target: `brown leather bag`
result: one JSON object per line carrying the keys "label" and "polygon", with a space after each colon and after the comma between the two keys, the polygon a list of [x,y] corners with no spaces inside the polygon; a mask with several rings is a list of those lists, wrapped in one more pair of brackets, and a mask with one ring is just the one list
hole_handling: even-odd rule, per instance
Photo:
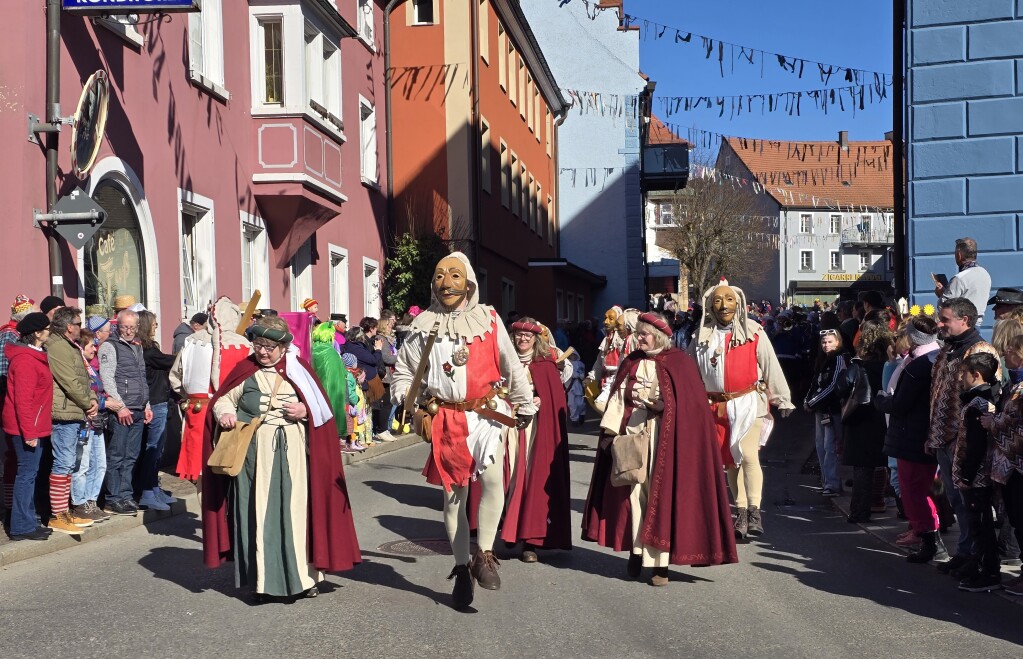
{"label": "brown leather bag", "polygon": [[371,405],[382,399],[385,395],[385,388],[378,374],[366,382],[367,386],[366,393],[367,404]]}
{"label": "brown leather bag", "polygon": [[610,447],[612,461],[611,484],[615,486],[630,486],[644,483],[647,475],[647,468],[650,439],[645,430],[635,434],[616,435],[613,440]]}
{"label": "brown leather bag", "polygon": [[423,409],[419,409],[414,412],[413,419],[413,432],[419,436],[428,443],[432,443],[432,424],[433,416]]}
{"label": "brown leather bag", "polygon": [[[208,459],[207,464],[211,471],[216,474],[234,477],[238,475],[243,467],[250,443],[263,419],[262,415],[249,422],[237,422],[234,428],[221,432],[218,437],[213,451]],[[271,408],[276,403],[278,388],[284,379],[278,374],[271,396]]]}

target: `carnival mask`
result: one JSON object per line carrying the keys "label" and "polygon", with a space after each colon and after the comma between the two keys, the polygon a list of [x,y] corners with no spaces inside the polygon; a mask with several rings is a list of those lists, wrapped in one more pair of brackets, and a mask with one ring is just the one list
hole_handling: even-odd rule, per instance
{"label": "carnival mask", "polygon": [[465,265],[455,257],[446,257],[439,262],[434,273],[433,286],[434,294],[444,308],[449,311],[457,310],[464,303],[469,291],[469,283]]}
{"label": "carnival mask", "polygon": [[604,323],[605,332],[609,333],[617,328],[617,322],[620,316],[619,312],[614,307],[606,311]]}
{"label": "carnival mask", "polygon": [[731,324],[735,316],[737,308],[737,296],[735,292],[731,287],[725,286],[718,286],[711,295],[711,305],[712,311],[718,323],[723,326]]}

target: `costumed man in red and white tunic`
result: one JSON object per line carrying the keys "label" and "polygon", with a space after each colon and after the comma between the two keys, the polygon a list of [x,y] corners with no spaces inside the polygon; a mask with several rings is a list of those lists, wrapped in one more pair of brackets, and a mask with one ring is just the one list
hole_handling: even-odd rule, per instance
{"label": "costumed man in red and white tunic", "polygon": [[595,382],[599,388],[598,394],[594,397],[587,396],[592,407],[598,412],[602,412],[610,393],[610,387],[621,359],[624,341],[617,330],[617,322],[623,311],[621,307],[615,305],[606,311],[603,325],[605,334],[604,338],[599,345],[597,358],[591,370],[584,379],[584,386]]}
{"label": "costumed man in red and white tunic", "polygon": [[706,389],[709,403],[714,414],[723,463],[727,469],[729,484],[736,506],[735,535],[740,539],[750,535],[758,536],[764,533],[761,514],[763,479],[759,451],[766,436],[764,429],[766,423],[773,424],[769,407],[774,404],[784,418],[794,409],[789,388],[771,342],[761,326],[746,316],[747,305],[743,291],[722,278],[721,283],[705,292],[703,299],[703,315],[696,340],[690,344],[689,350],[696,360]]}
{"label": "costumed man in red and white tunic", "polygon": [[[524,428],[536,411],[530,387],[505,327],[492,307],[480,303],[475,273],[464,255],[456,251],[439,262],[434,272],[432,305],[413,320],[409,335],[398,354],[391,385],[392,403],[401,404],[407,396],[422,359],[428,366],[416,401],[427,415],[427,427],[420,413],[415,431],[433,444],[424,473],[428,481],[444,487],[444,522],[456,564],[449,577],[455,579],[453,598],[455,609],[466,609],[474,598],[474,582],[491,591],[499,588],[498,562],[492,551],[505,501],[504,462],[504,428],[518,426]],[[482,494],[479,508],[478,551],[470,563],[470,527],[467,508],[469,481],[480,479]],[[431,333],[436,337],[429,351]],[[507,393],[507,400],[497,393]]]}
{"label": "costumed man in red and white tunic", "polygon": [[202,472],[202,441],[206,410],[210,396],[218,390],[225,376],[251,352],[249,340],[236,332],[243,316],[241,309],[226,296],[221,296],[211,307],[207,326],[186,338],[184,346],[177,356],[169,375],[171,387],[186,402],[181,445],[176,471],[180,478],[197,482]]}
{"label": "costumed man in red and white tunic", "polygon": [[533,390],[533,400],[538,412],[524,429],[508,429],[507,447],[510,478],[507,497],[508,501],[501,536],[506,543],[523,543],[522,562],[537,563],[537,549],[572,549],[571,530],[570,462],[567,435],[567,404],[564,385],[572,376],[572,365],[566,360],[558,361],[560,351],[545,340],[546,328],[532,318],[524,317],[511,325],[511,331],[520,362]]}
{"label": "costumed man in red and white tunic", "polygon": [[738,562],[728,497],[712,415],[704,402],[705,392],[694,359],[671,345],[672,328],[660,313],[642,313],[635,332],[637,347],[621,364],[601,423],[601,435],[583,516],[582,538],[629,554],[627,573],[637,579],[644,567],[654,568],[649,584],[664,587],[669,583],[669,565],[707,566]]}

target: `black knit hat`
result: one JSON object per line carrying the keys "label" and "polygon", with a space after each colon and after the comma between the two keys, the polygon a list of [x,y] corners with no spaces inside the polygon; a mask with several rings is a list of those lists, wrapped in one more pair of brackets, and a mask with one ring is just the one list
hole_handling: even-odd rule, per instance
{"label": "black knit hat", "polygon": [[38,331],[45,329],[50,326],[50,321],[45,313],[37,312],[32,312],[27,315],[20,321],[16,324],[16,331],[22,336],[26,336]]}
{"label": "black knit hat", "polygon": [[40,303],[40,310],[43,314],[47,314],[54,309],[66,306],[66,304],[64,300],[58,297],[50,295],[44,298]]}
{"label": "black knit hat", "polygon": [[206,325],[208,321],[208,315],[204,313],[196,313],[191,317],[190,322],[196,324],[202,325]]}

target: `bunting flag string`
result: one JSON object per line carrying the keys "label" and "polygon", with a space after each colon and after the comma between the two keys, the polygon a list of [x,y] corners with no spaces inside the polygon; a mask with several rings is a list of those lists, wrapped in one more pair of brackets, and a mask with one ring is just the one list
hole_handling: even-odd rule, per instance
{"label": "bunting flag string", "polygon": [[642,39],[669,40],[676,44],[689,45],[698,45],[706,60],[717,61],[720,74],[724,78],[727,69],[729,73],[734,73],[736,62],[759,68],[762,78],[768,62],[776,62],[781,69],[802,79],[805,74],[809,76],[816,71],[822,84],[827,85],[835,75],[853,86],[868,85],[878,88],[890,85],[891,74],[854,67],[827,63],[738,44],[626,13],[622,10],[620,5],[603,5],[593,0],[580,0],[587,9],[587,14],[592,21],[604,11],[613,10],[617,12],[622,30],[639,29]]}
{"label": "bunting flag string", "polygon": [[751,114],[758,111],[762,115],[781,112],[790,116],[802,116],[804,102],[824,114],[839,111],[850,111],[855,118],[857,110],[864,110],[868,104],[880,103],[888,98],[888,84],[876,88],[866,85],[825,88],[812,90],[745,94],[673,97],[665,96],[656,97],[664,111],[665,117],[670,117],[677,113],[704,110],[716,110],[719,118],[724,118],[727,110],[729,120],[740,116],[744,113]]}

